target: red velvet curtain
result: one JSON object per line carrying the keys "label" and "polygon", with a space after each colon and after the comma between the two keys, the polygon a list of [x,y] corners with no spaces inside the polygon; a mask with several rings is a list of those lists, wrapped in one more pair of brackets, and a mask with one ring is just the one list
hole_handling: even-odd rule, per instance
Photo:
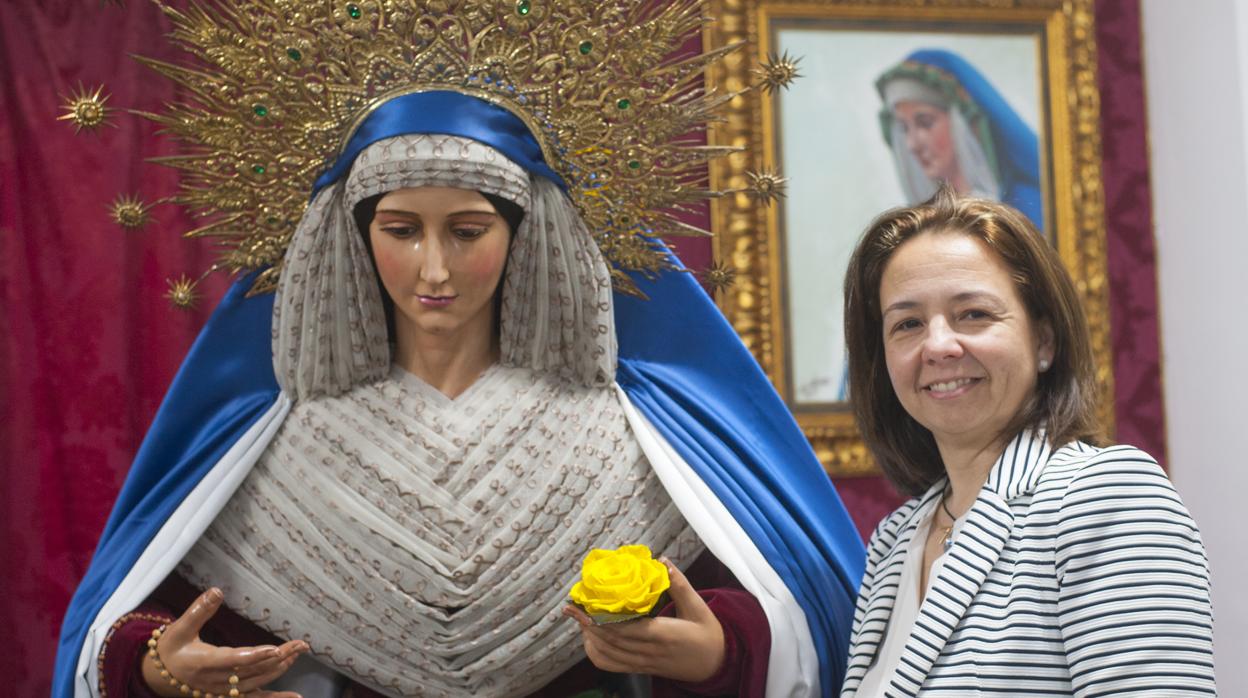
{"label": "red velvet curtain", "polygon": [[106,106],[152,111],[174,97],[171,86],[128,56],[137,53],[173,59],[163,35],[168,29],[159,10],[150,2],[132,2],[124,8],[91,0],[22,0],[0,4],[0,324],[0,475],[4,484],[0,515],[0,558],[5,564],[0,605],[0,676],[6,677],[0,693],[17,696],[47,695],[61,616],[85,568],[132,457],[178,364],[225,286],[223,278],[205,282],[205,298],[193,312],[175,311],[163,297],[167,276],[203,271],[213,258],[207,246],[179,239],[191,222],[174,206],[156,207],[146,228],[129,232],[110,220],[110,204],[121,193],[152,201],[174,194],[177,178],[173,170],[143,163],[143,158],[171,154],[171,144],[155,136],[152,124],[120,112],[99,132],[76,135],[71,123],[58,120],[63,95],[103,83],[111,96]]}
{"label": "red velvet curtain", "polygon": [[[202,300],[192,312],[174,310],[163,297],[168,277],[202,272],[214,258],[210,246],[178,237],[194,224],[174,206],[157,206],[147,227],[129,232],[110,220],[109,206],[119,194],[132,194],[152,202],[175,193],[175,172],[143,163],[143,159],[172,153],[172,144],[156,135],[153,125],[120,112],[98,132],[75,135],[72,124],[60,120],[62,97],[104,83],[111,107],[153,111],[175,96],[169,84],[129,58],[130,53],[175,60],[163,37],[168,25],[152,3],[135,0],[124,6],[97,0],[8,0],[0,3],[0,340],[0,562],[0,671],[7,696],[47,695],[61,616],[86,566],[129,463],[181,359],[228,280],[213,276],[200,285]],[[1097,9],[1113,321],[1120,440],[1135,443],[1162,458],[1164,443],[1156,321],[1156,294],[1140,65],[1138,0],[1098,0]],[[878,477],[838,482],[844,500],[864,534],[899,501]],[[706,241],[687,241],[679,250],[691,268],[704,268],[710,255]]]}

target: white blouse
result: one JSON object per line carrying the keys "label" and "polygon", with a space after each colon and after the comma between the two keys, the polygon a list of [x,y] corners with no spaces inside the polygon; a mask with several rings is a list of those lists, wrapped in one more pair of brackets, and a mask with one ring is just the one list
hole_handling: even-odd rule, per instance
{"label": "white blouse", "polygon": [[[920,523],[915,535],[909,543],[900,579],[897,601],[874,662],[867,671],[856,693],[860,698],[883,698],[890,681],[899,664],[913,626],[917,618],[920,605],[919,583],[924,555],[924,547],[929,535],[936,508],[940,505],[941,497],[934,497],[919,511]],[[934,561],[927,578],[926,594],[944,566],[946,556],[943,551]],[[966,515],[954,521],[951,540],[959,534]]]}

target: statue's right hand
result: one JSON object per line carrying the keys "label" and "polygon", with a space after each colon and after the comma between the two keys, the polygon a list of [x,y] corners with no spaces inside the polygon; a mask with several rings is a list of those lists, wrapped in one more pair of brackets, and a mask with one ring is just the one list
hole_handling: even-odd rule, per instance
{"label": "statue's right hand", "polygon": [[[268,645],[252,647],[220,647],[204,643],[199,636],[204,624],[219,610],[224,598],[220,589],[212,588],[200,595],[182,616],[166,627],[157,642],[157,650],[167,676],[163,675],[150,653],[145,652],[142,667],[144,681],[157,694],[171,698],[184,696],[179,687],[184,684],[205,694],[228,696],[232,687],[249,698],[299,698],[298,693],[257,690],[286,673],[299,655],[310,650],[303,640],[292,640],[277,646]],[[230,676],[237,676],[238,684],[230,685]]]}

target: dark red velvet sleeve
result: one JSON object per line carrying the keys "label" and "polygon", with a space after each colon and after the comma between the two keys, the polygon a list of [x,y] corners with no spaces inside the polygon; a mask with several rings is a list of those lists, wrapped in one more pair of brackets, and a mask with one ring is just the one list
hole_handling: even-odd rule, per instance
{"label": "dark red velvet sleeve", "polygon": [[[655,677],[652,684],[653,698],[672,698],[678,696],[739,696],[743,698],[762,698],[765,692],[771,641],[770,628],[761,605],[753,595],[745,591],[732,573],[708,549],[684,573],[708,604],[723,628],[725,641],[725,658],[720,670],[706,681],[694,684],[671,681]],[[662,610],[661,615],[674,615],[674,609],[670,604]]]}
{"label": "dark red velvet sleeve", "polygon": [[[698,591],[723,627],[725,646],[724,662],[718,672],[705,681],[697,683],[684,683],[655,678],[653,684],[653,698],[673,698],[679,696],[738,696],[742,698],[763,698],[767,677],[771,638],[769,625],[762,607],[753,595],[741,589],[718,588]],[[674,607],[670,604],[662,610],[661,615],[674,615]]]}
{"label": "dark red velvet sleeve", "polygon": [[141,664],[152,630],[173,621],[175,617],[163,608],[153,604],[145,604],[121,618],[111,627],[105,639],[98,659],[100,683],[99,687],[101,698],[156,698],[156,694],[149,689],[142,678]]}

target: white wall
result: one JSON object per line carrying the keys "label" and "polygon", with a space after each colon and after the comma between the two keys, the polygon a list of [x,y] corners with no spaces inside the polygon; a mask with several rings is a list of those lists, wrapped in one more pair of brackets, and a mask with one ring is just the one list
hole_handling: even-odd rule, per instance
{"label": "white wall", "polygon": [[1248,281],[1248,0],[1143,0],[1143,42],[1151,152],[1152,187],[1159,266],[1160,312],[1169,463],[1173,479],[1200,526],[1210,558],[1214,583],[1215,659],[1220,696],[1248,696],[1248,500]]}

